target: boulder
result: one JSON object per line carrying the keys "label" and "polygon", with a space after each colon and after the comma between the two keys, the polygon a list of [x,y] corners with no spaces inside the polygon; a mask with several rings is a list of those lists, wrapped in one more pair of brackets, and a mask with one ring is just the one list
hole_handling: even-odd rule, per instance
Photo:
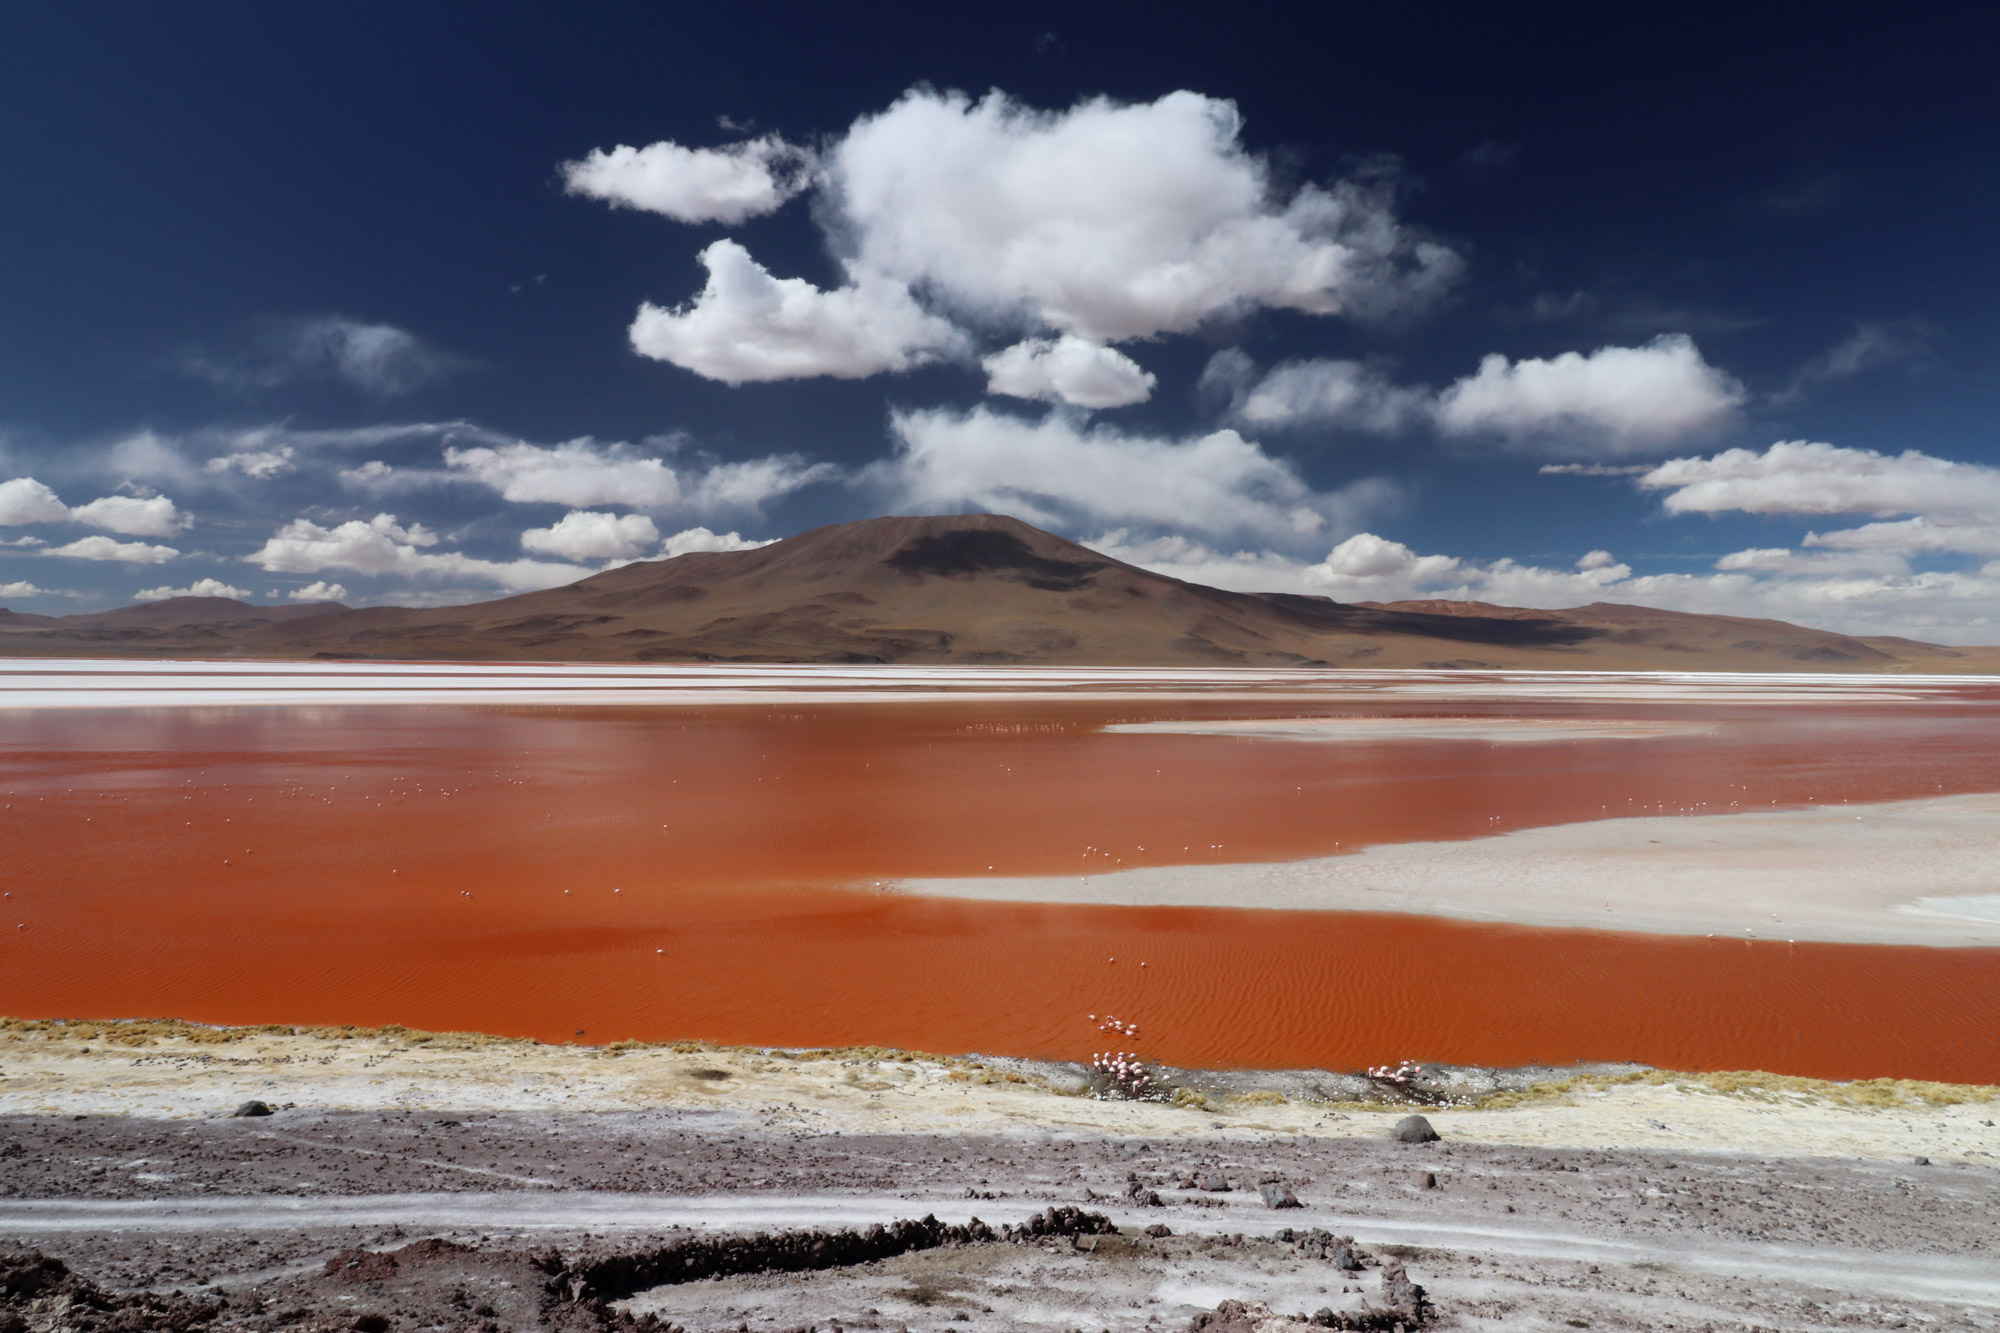
{"label": "boulder", "polygon": [[243,1103],[231,1113],[231,1118],[244,1117],[261,1117],[273,1114],[273,1108],[263,1101],[253,1099]]}
{"label": "boulder", "polygon": [[1275,1209],[1299,1208],[1303,1206],[1290,1188],[1278,1183],[1266,1183],[1258,1186],[1266,1206]]}
{"label": "boulder", "polygon": [[1409,1143],[1425,1143],[1438,1141],[1441,1137],[1423,1115],[1410,1115],[1399,1120],[1391,1131],[1391,1137],[1398,1142]]}

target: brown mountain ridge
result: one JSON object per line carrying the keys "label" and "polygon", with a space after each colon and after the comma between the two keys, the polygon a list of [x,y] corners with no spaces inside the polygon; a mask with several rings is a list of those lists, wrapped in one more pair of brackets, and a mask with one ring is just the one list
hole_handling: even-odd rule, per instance
{"label": "brown mountain ridge", "polygon": [[1774,621],[1682,613],[1603,603],[1557,612],[1445,601],[1346,604],[1310,595],[1236,593],[1157,575],[1002,515],[879,518],[825,527],[756,549],[633,563],[557,588],[451,608],[259,606],[224,598],[179,598],[84,615],[53,617],[0,611],[0,654],[13,656],[206,657],[305,659],[791,662],[1313,667],[1904,671],[2000,671],[2000,649],[1954,649],[1902,639],[1853,637]]}

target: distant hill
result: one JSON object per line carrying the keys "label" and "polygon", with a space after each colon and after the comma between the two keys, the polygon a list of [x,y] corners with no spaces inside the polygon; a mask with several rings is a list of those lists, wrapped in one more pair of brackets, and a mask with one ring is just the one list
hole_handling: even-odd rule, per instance
{"label": "distant hill", "polygon": [[1950,648],[1900,639],[1851,637],[1772,621],[1689,614],[1610,604],[1546,611],[1445,601],[1345,604],[1321,597],[1231,592],[1152,574],[1006,516],[885,517],[820,528],[762,548],[635,563],[558,588],[458,607],[352,609],[332,603],[267,608],[224,598],[177,598],[83,616],[51,617],[0,612],[0,654],[16,656],[223,657],[340,659],[971,663],[1689,670],[2000,671],[2000,650]]}

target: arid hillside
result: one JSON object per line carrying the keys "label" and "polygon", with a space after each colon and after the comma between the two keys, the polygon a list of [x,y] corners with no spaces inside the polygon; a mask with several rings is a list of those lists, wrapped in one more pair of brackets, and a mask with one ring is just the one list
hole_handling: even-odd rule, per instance
{"label": "arid hillside", "polygon": [[562,587],[485,602],[441,608],[262,607],[220,598],[182,598],[79,616],[51,617],[0,611],[0,654],[18,656],[330,658],[339,659],[966,663],[1696,670],[2000,671],[2000,649],[1956,649],[1899,639],[1853,637],[1776,622],[1606,604],[1552,612],[1446,601],[1351,605],[1309,595],[1236,593],[1163,577],[1004,516],[882,517],[822,528],[758,549],[634,563]]}

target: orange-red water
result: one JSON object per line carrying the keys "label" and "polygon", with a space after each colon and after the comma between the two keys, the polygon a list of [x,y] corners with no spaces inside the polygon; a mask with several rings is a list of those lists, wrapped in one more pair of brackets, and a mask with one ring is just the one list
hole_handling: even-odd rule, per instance
{"label": "orange-red water", "polygon": [[1298,705],[1095,704],[1057,701],[682,709],[276,708],[14,713],[0,732],[0,1012],[54,1016],[170,1015],[219,1022],[393,1023],[590,1040],[687,1037],[787,1045],[854,1043],[1076,1057],[1102,1045],[1088,1011],[1142,1021],[1147,1054],[1177,1063],[1351,1068],[1401,1057],[1490,1064],[1622,1058],[1675,1067],[2000,1082],[2000,950],[1765,943],[1488,926],[1400,916],[1016,905],[874,893],[871,882],[906,876],[1061,874],[1131,865],[1297,858],[1386,841],[1461,837],[1612,815],[1885,800],[2000,788],[2000,722],[1989,705],[1614,709],[1616,717],[1720,717],[1714,734],[1562,744],[1409,741],[1321,744],[1096,732],[1108,717],[1298,714]]}

